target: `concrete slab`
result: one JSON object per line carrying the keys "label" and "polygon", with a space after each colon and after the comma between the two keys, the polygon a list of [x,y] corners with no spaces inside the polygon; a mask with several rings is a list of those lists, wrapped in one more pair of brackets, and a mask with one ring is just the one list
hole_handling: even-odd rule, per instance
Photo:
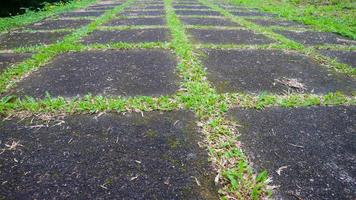
{"label": "concrete slab", "polygon": [[202,5],[200,2],[196,1],[177,1],[173,2],[173,5]]}
{"label": "concrete slab", "polygon": [[[5,144],[10,144],[14,141],[22,144],[15,149],[2,152],[0,159],[0,179],[2,183],[0,190],[0,197],[7,199],[21,199],[25,197],[31,199],[173,199],[218,199],[217,189],[214,185],[214,179],[206,151],[197,145],[201,139],[196,127],[193,113],[182,112],[170,112],[164,113],[152,112],[141,115],[140,113],[123,115],[115,114],[105,114],[97,118],[92,115],[83,115],[69,116],[63,119],[63,123],[58,126],[58,121],[50,122],[50,127],[36,128],[30,127],[46,122],[26,120],[17,124],[15,120],[5,122],[1,121],[0,130],[1,149],[6,148]],[[197,185],[195,178],[200,182],[201,186]]]}
{"label": "concrete slab", "polygon": [[35,30],[53,30],[57,29],[74,28],[78,28],[82,26],[84,26],[90,23],[92,21],[90,20],[84,19],[78,20],[60,19],[56,20],[49,20],[43,21],[27,26],[27,28]]}
{"label": "concrete slab", "polygon": [[189,17],[180,17],[181,21],[185,24],[192,25],[198,25],[215,26],[241,26],[236,23],[226,20],[219,18],[211,18],[197,17],[193,18]]}
{"label": "concrete slab", "polygon": [[231,11],[233,12],[229,12],[233,15],[238,16],[264,16],[271,17],[276,16],[276,15],[268,13],[258,12],[259,11],[255,12],[257,11],[249,12],[235,11]]}
{"label": "concrete slab", "polygon": [[321,45],[326,43],[327,44],[341,44],[345,45],[356,44],[356,42],[335,34],[327,32],[315,32],[311,31],[299,32],[289,31],[275,30],[275,32],[281,34],[290,39],[303,44],[308,45]]}
{"label": "concrete slab", "polygon": [[318,107],[289,109],[275,108],[268,108],[262,111],[233,109],[229,114],[231,118],[236,119],[241,126],[239,130],[242,147],[257,170],[267,169],[273,180],[272,185],[280,186],[275,190],[274,199],[354,199],[356,195],[356,137],[355,133],[356,129],[356,106],[352,107]]}
{"label": "concrete slab", "polygon": [[117,15],[124,16],[161,16],[165,15],[165,11],[163,10],[159,10],[155,11],[125,11],[121,13],[120,13]]}
{"label": "concrete slab", "polygon": [[153,17],[151,18],[135,18],[119,19],[115,19],[105,24],[105,25],[110,26],[116,26],[125,25],[129,26],[138,25],[165,25],[166,23],[164,18],[162,17]]}
{"label": "concrete slab", "polygon": [[330,57],[333,58],[342,63],[348,64],[350,66],[354,68],[356,68],[356,51],[342,51],[324,50],[320,50],[320,51],[322,54]]}
{"label": "concrete slab", "polygon": [[169,39],[169,33],[167,29],[164,29],[158,28],[156,29],[131,29],[127,30],[109,31],[95,31],[90,35],[82,40],[84,44],[102,43],[127,42],[135,42],[133,43],[142,42],[151,42],[168,41]]}
{"label": "concrete slab", "polygon": [[62,17],[98,17],[102,15],[105,11],[88,11],[84,12],[69,12],[63,13],[58,16]]}
{"label": "concrete slab", "polygon": [[247,19],[250,21],[259,25],[264,26],[275,26],[290,27],[303,28],[307,28],[308,26],[292,21],[288,21],[275,19]]}
{"label": "concrete slab", "polygon": [[8,68],[10,66],[17,63],[24,61],[26,59],[31,57],[31,54],[27,53],[1,53],[0,56],[0,72],[2,72]]}
{"label": "concrete slab", "polygon": [[177,10],[174,12],[178,15],[193,15],[210,16],[223,16],[218,12],[210,10],[203,11],[197,10]]}
{"label": "concrete slab", "polygon": [[175,9],[210,9],[209,7],[202,5],[177,5],[173,6]]}
{"label": "concrete slab", "polygon": [[84,10],[86,11],[105,11],[110,10],[116,8],[114,6],[112,7],[89,7]]}
{"label": "concrete slab", "polygon": [[19,96],[25,95],[40,98],[45,97],[47,91],[52,96],[62,96],[69,97],[82,96],[90,93],[94,95],[117,96],[135,96],[139,95],[152,96],[166,95],[174,93],[178,88],[178,79],[175,74],[176,62],[176,58],[169,52],[161,50],[125,50],[121,51],[115,50],[107,50],[105,51],[94,51],[71,53],[67,53],[59,56],[50,63],[33,73],[17,84],[17,87],[10,92]]}
{"label": "concrete slab", "polygon": [[70,33],[71,32],[17,32],[10,32],[2,35],[0,35],[0,49],[11,49],[21,47],[33,46],[34,45],[49,44],[54,43],[59,40],[63,39],[64,36]]}
{"label": "concrete slab", "polygon": [[[208,78],[213,84],[219,92],[236,92],[259,93],[266,91],[281,94],[289,92],[306,92],[320,94],[339,91],[350,95],[355,91],[356,85],[356,81],[344,75],[329,72],[324,67],[320,66],[308,58],[302,55],[293,53],[285,53],[275,50],[205,50],[207,57],[204,62],[204,66],[208,68]],[[292,84],[287,84],[287,80],[297,80]],[[303,88],[293,87],[302,84]]]}
{"label": "concrete slab", "polygon": [[193,40],[197,43],[202,43],[225,44],[266,44],[274,42],[272,41],[274,40],[268,38],[265,36],[261,34],[254,34],[253,32],[246,30],[235,30],[203,29],[188,29],[188,33],[192,35],[192,40]]}
{"label": "concrete slab", "polygon": [[164,10],[164,4],[160,5],[161,4],[144,4],[140,5],[135,5],[130,7],[130,9],[134,10],[135,9],[144,9],[159,10]]}

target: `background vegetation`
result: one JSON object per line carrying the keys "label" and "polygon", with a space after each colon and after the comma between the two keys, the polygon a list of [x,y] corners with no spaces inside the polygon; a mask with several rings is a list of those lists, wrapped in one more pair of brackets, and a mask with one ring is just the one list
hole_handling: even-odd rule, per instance
{"label": "background vegetation", "polygon": [[37,10],[42,9],[51,4],[56,3],[64,3],[69,1],[71,0],[8,0],[1,2],[0,11],[0,17],[3,17],[12,16],[25,13],[26,11],[33,10]]}
{"label": "background vegetation", "polygon": [[[27,9],[25,13],[20,15],[5,17],[0,18],[0,32],[7,31],[13,28],[19,27],[31,23],[33,23],[40,20],[62,12],[69,11],[75,9],[84,7],[97,0],[64,0],[66,1],[49,0],[57,3],[48,3],[50,1],[40,0],[38,1],[43,1],[39,8]],[[1,8],[4,6],[1,2]],[[12,1],[14,0],[10,0],[10,2]],[[26,1],[28,0],[21,0]]]}
{"label": "background vegetation", "polygon": [[265,11],[277,14],[283,17],[311,25],[323,31],[334,32],[353,39],[356,39],[356,1],[352,0],[227,0],[235,4],[242,4],[253,7],[259,8]]}

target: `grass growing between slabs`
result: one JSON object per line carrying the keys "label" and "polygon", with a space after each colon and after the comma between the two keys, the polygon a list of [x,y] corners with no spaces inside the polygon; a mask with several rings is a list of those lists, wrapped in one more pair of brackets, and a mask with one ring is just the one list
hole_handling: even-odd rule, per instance
{"label": "grass growing between slabs", "polygon": [[305,24],[311,25],[323,31],[334,32],[347,37],[354,39],[356,39],[356,28],[355,24],[356,16],[356,6],[355,2],[349,1],[301,1],[295,0],[293,1],[289,0],[285,1],[275,0],[226,0],[237,5],[244,5],[260,9],[264,11],[276,14],[287,19],[301,22]]}
{"label": "grass growing between slabs", "polygon": [[[219,7],[205,0],[201,0],[202,3],[221,13],[224,17],[236,22],[251,30],[264,34],[278,42],[266,45],[228,45],[200,44],[192,45],[186,33],[186,27],[205,28],[213,28],[202,26],[184,26],[175,12],[172,0],[164,0],[167,25],[172,37],[171,42],[153,42],[131,43],[120,42],[107,44],[101,44],[83,45],[79,43],[80,39],[97,29],[117,29],[137,27],[148,28],[144,26],[100,27],[107,22],[116,17],[117,13],[132,4],[134,0],[129,1],[108,11],[87,26],[80,28],[56,44],[35,46],[15,49],[15,52],[37,52],[32,58],[10,68],[0,75],[0,93],[5,92],[16,84],[23,77],[42,66],[61,53],[80,51],[116,49],[168,49],[174,51],[178,59],[177,71],[182,80],[180,88],[176,95],[155,97],[144,96],[128,97],[109,97],[88,95],[71,99],[60,97],[53,98],[49,96],[43,99],[36,99],[31,97],[19,98],[11,96],[0,98],[0,114],[6,116],[28,117],[33,115],[46,117],[54,115],[67,115],[81,113],[121,112],[166,111],[185,109],[192,110],[196,114],[201,132],[205,135],[205,143],[217,175],[215,179],[216,183],[223,185],[220,191],[221,199],[263,199],[269,197],[271,193],[268,176],[265,171],[258,173],[250,166],[247,158],[241,149],[241,145],[238,139],[238,132],[236,123],[226,118],[225,115],[229,108],[235,107],[261,109],[273,106],[279,106],[285,108],[315,106],[350,105],[356,105],[355,97],[349,97],[339,93],[330,93],[322,96],[311,94],[294,94],[278,95],[263,93],[259,95],[237,94],[218,94],[207,80],[205,70],[201,62],[198,48],[225,49],[229,48],[246,49],[278,49],[295,50],[311,56],[315,59],[319,58],[322,63],[326,58],[322,57],[313,50],[273,32],[270,28],[263,27],[233,15]],[[341,66],[339,71],[351,75],[356,72],[332,60],[326,60],[331,69],[338,69],[337,66]]]}
{"label": "grass growing between slabs", "polygon": [[329,93],[324,95],[308,94],[295,93],[283,95],[277,95],[266,93],[261,93],[260,95],[238,94],[230,94],[225,98],[229,99],[230,105],[232,107],[249,108],[258,109],[262,109],[268,107],[278,106],[284,108],[306,107],[315,106],[332,106],[343,105],[347,106],[356,105],[356,97],[347,96],[339,92]]}
{"label": "grass growing between slabs", "polygon": [[[95,50],[122,49],[170,49],[170,43],[168,42],[150,42],[134,43],[118,42],[114,42],[116,43],[99,44],[101,43],[91,44],[87,45],[77,44],[74,46],[68,46],[66,47],[66,51],[74,52],[85,51]],[[23,53],[36,52],[40,50],[42,46],[32,46],[30,47],[22,47],[14,49],[13,51],[17,53]]]}
{"label": "grass growing between slabs", "polygon": [[186,108],[194,111],[199,119],[199,125],[203,133],[206,137],[206,145],[209,150],[211,160],[217,172],[215,181],[221,183],[223,187],[220,192],[222,199],[229,199],[234,196],[240,199],[259,199],[269,194],[269,190],[267,189],[268,177],[266,172],[256,174],[248,163],[247,159],[239,147],[239,143],[237,140],[236,124],[226,119],[224,115],[228,108],[228,102],[212,88],[206,78],[206,73],[203,69],[202,65],[194,48],[191,44],[187,36],[183,25],[175,13],[172,4],[172,0],[164,0],[165,4],[167,23],[172,35],[172,40],[171,45],[179,59],[178,70],[180,75],[183,80],[181,92],[177,95],[179,99]]}
{"label": "grass growing between slabs", "polygon": [[72,1],[68,3],[64,4],[62,3],[56,4],[52,4],[39,11],[29,11],[24,14],[12,17],[0,18],[0,32],[7,31],[13,28],[22,26],[28,24],[33,23],[48,17],[64,12],[80,8],[85,7],[97,1],[98,0],[82,0],[78,1]]}
{"label": "grass growing between slabs", "polygon": [[254,23],[240,17],[237,17],[233,15],[228,11],[213,3],[206,0],[200,0],[201,3],[209,7],[215,11],[219,12],[228,19],[241,25],[242,26],[247,28],[257,33],[261,33],[270,38],[275,40],[280,44],[277,48],[282,48],[286,50],[293,50],[303,54],[311,58],[316,61],[323,66],[329,69],[337,72],[342,73],[351,77],[356,77],[356,69],[348,65],[338,62],[335,60],[326,56],[321,55],[318,51],[311,47],[307,47],[299,43],[289,39],[279,34],[274,32],[271,28],[258,25]]}
{"label": "grass growing between slabs", "polygon": [[144,96],[128,98],[114,97],[108,97],[87,95],[81,98],[68,99],[61,97],[53,98],[49,96],[43,99],[35,99],[31,97],[26,97],[21,99],[13,96],[7,96],[0,99],[0,115],[5,115],[9,116],[14,115],[19,116],[19,114],[24,116],[39,115],[53,115],[83,113],[113,112],[138,112],[158,110],[165,111],[177,110],[182,108],[175,98],[170,96],[150,97]]}
{"label": "grass growing between slabs", "polygon": [[64,37],[64,39],[54,44],[48,45],[43,45],[36,48],[38,53],[33,55],[32,58],[28,59],[21,63],[5,70],[0,76],[0,93],[4,93],[8,88],[15,86],[16,82],[20,80],[29,73],[37,69],[45,64],[51,60],[57,55],[75,49],[80,52],[81,45],[78,45],[79,40],[93,31],[99,26],[112,19],[115,18],[116,14],[131,4],[135,0],[128,0],[128,1],[112,9],[107,11],[100,17],[86,26],[82,27],[78,29],[70,35]]}

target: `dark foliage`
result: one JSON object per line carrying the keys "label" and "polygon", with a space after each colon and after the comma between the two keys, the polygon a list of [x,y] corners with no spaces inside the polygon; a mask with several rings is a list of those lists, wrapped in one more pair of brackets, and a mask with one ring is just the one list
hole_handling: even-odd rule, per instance
{"label": "dark foliage", "polygon": [[41,9],[47,4],[45,3],[50,3],[67,2],[71,0],[0,0],[0,17],[14,16],[15,15],[22,14],[26,12],[26,10],[36,10]]}

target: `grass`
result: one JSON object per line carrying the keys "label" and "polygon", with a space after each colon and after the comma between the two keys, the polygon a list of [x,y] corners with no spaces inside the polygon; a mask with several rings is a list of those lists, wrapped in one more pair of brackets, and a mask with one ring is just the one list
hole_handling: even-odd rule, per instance
{"label": "grass", "polygon": [[[179,90],[175,95],[155,97],[144,96],[128,97],[109,97],[88,95],[76,98],[52,97],[48,96],[43,99],[37,99],[30,97],[19,98],[15,96],[7,96],[0,99],[0,114],[20,117],[46,115],[68,115],[82,113],[120,112],[138,112],[158,110],[163,111],[169,111],[183,109],[191,110],[196,114],[201,132],[205,135],[205,144],[217,174],[216,179],[222,186],[220,191],[221,199],[264,199],[272,195],[268,185],[270,180],[266,171],[255,172],[250,165],[248,159],[240,147],[238,139],[237,123],[225,117],[226,112],[233,107],[256,109],[264,109],[268,107],[277,106],[285,108],[317,106],[356,105],[356,99],[339,93],[330,93],[323,95],[293,93],[284,95],[265,93],[259,95],[245,94],[218,94],[206,78],[207,73],[200,59],[205,56],[199,50],[200,48],[223,49],[281,49],[300,52],[328,65],[333,69],[348,74],[355,73],[348,71],[349,67],[316,53],[314,49],[308,48],[273,32],[271,29],[259,26],[241,18],[233,16],[229,12],[206,0],[201,0],[201,3],[223,14],[223,18],[239,23],[245,28],[265,35],[274,39],[276,43],[265,45],[236,45],[192,44],[186,33],[186,28],[212,28],[204,26],[184,26],[176,14],[171,0],[164,0],[164,5],[166,12],[166,22],[172,38],[170,42],[153,42],[131,43],[119,42],[115,43],[86,45],[80,44],[79,40],[97,29],[107,29],[101,25],[112,19],[116,18],[116,14],[128,6],[133,4],[134,0],[129,1],[108,11],[88,25],[78,29],[57,43],[50,45],[43,45],[14,49],[15,52],[36,52],[32,58],[9,68],[0,75],[0,91],[5,92],[25,76],[49,62],[56,56],[65,52],[116,49],[164,49],[174,51],[178,59],[177,71],[182,81]],[[119,26],[112,29],[150,28],[146,26]],[[346,47],[329,44],[329,48],[344,48]]]}
{"label": "grass", "polygon": [[333,93],[328,93],[324,95],[308,94],[295,93],[283,95],[279,95],[266,93],[261,93],[260,95],[238,94],[229,94],[227,98],[231,102],[230,107],[236,107],[254,109],[263,109],[267,107],[275,107],[277,106],[285,108],[305,107],[316,106],[330,106],[345,105],[349,106],[352,105],[356,105],[356,97],[352,96],[353,97],[347,96],[339,92]]}
{"label": "grass", "polygon": [[202,65],[196,50],[189,40],[185,32],[185,28],[175,13],[172,4],[172,0],[165,0],[166,18],[167,24],[171,32],[172,38],[171,45],[179,59],[178,69],[180,75],[183,80],[181,92],[177,94],[180,101],[186,108],[194,111],[199,119],[199,124],[202,128],[202,132],[206,137],[206,145],[209,150],[210,157],[218,173],[216,181],[221,182],[224,188],[220,191],[222,199],[234,196],[240,199],[259,199],[269,194],[267,187],[268,177],[266,172],[256,174],[252,169],[242,151],[237,144],[235,124],[231,121],[226,119],[224,115],[228,108],[228,102],[212,88],[206,78],[206,73]]}
{"label": "grass", "polygon": [[14,96],[7,96],[0,99],[0,114],[5,115],[17,115],[20,113],[24,115],[36,115],[40,114],[51,115],[67,114],[86,113],[111,112],[151,111],[156,110],[166,111],[177,110],[180,108],[179,104],[174,97],[165,96],[155,97],[151,97],[143,96],[131,98],[111,97],[111,98],[100,96],[87,95],[81,98],[77,98],[69,99],[61,97],[54,98],[49,96],[43,99],[37,99],[30,97],[25,97],[21,99]]}
{"label": "grass", "polygon": [[85,7],[97,1],[97,0],[75,0],[65,4],[61,3],[57,4],[52,4],[48,6],[46,6],[43,10],[39,11],[29,11],[24,14],[11,17],[1,18],[0,19],[0,32],[7,31],[8,31],[13,28],[19,27],[24,25],[36,22],[48,17],[64,12],[80,8]]}
{"label": "grass", "polygon": [[345,64],[337,62],[337,61],[328,57],[321,55],[318,51],[311,47],[307,47],[299,43],[289,39],[279,34],[274,32],[271,28],[258,25],[254,23],[240,17],[237,17],[233,15],[228,11],[215,4],[210,2],[206,0],[201,0],[199,1],[216,11],[219,12],[228,19],[239,24],[248,29],[256,33],[264,34],[266,36],[280,43],[279,48],[282,48],[286,50],[290,50],[297,51],[311,58],[317,62],[321,65],[329,69],[337,72],[342,73],[351,77],[356,77],[356,68],[354,68]]}
{"label": "grass", "polygon": [[238,5],[244,5],[261,9],[261,10],[277,14],[282,17],[292,20],[298,21],[312,26],[318,29],[323,31],[334,32],[344,36],[352,39],[356,39],[356,6],[355,2],[345,1],[333,1],[336,3],[325,3],[331,1],[307,1],[289,0],[285,1],[277,0],[225,0]]}

